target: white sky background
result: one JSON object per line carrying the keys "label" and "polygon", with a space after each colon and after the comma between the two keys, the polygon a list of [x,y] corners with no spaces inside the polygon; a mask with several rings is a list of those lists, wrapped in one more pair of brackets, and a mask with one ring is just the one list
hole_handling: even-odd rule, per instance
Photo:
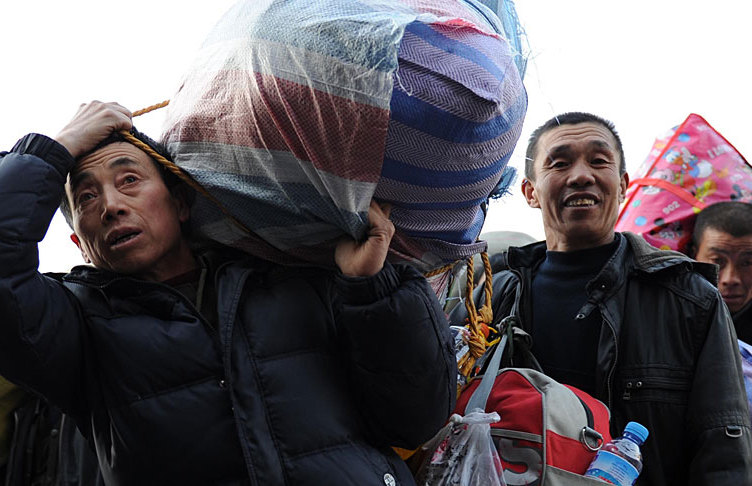
{"label": "white sky background", "polygon": [[[655,137],[683,121],[691,111],[701,115],[752,161],[752,43],[749,32],[752,3],[741,0],[688,1],[546,0],[516,0],[518,14],[526,30],[532,53],[525,81],[529,98],[529,108],[521,139],[510,163],[522,171],[526,141],[533,129],[552,116],[567,111],[590,111],[612,120],[622,136],[629,172],[635,171],[649,151]],[[32,131],[54,136],[74,114],[79,104],[88,100],[117,101],[133,110],[170,98],[210,28],[235,0],[193,1],[160,0],[119,2],[97,1],[3,0],[0,9],[0,150],[7,150],[23,135]],[[527,208],[519,191],[520,174],[513,194],[492,203],[484,231],[505,230],[522,231],[542,240],[543,234],[539,211]],[[40,271],[66,271],[83,260],[68,238],[70,230],[58,215],[40,248]],[[135,120],[140,130],[158,138],[163,117],[158,111]]]}

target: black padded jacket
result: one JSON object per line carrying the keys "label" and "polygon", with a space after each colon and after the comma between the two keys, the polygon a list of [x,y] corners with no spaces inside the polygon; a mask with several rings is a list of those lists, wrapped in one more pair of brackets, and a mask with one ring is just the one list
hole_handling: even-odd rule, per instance
{"label": "black padded jacket", "polygon": [[446,319],[424,277],[410,267],[388,265],[374,277],[349,279],[323,270],[283,270],[246,258],[225,260],[215,273],[218,326],[209,324],[188,299],[171,287],[79,266],[60,282],[37,273],[37,242],[41,240],[61,198],[64,179],[74,162],[65,149],[47,137],[30,134],[0,159],[0,374],[39,392],[75,419],[81,431],[93,442],[106,483],[113,485],[181,484],[332,485],[384,486],[414,484],[410,472],[389,446],[415,447],[432,436],[448,417],[454,404],[456,371]]}

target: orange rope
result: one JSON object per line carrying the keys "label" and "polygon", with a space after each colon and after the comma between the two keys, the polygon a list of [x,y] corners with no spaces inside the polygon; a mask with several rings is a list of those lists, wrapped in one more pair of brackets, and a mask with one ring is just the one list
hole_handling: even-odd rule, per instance
{"label": "orange rope", "polygon": [[453,262],[433,270],[426,273],[424,273],[424,277],[427,279],[446,272],[450,270],[454,267],[457,262]]}
{"label": "orange rope", "polygon": [[468,341],[469,351],[462,357],[458,363],[459,372],[464,376],[469,377],[475,363],[486,351],[486,338],[483,326],[493,323],[493,313],[491,300],[493,291],[492,284],[492,271],[487,252],[482,252],[481,257],[484,266],[485,280],[484,285],[485,301],[481,309],[477,310],[473,297],[474,289],[474,274],[473,257],[469,258],[467,262],[467,283],[465,305],[468,312],[468,325],[470,336]]}
{"label": "orange rope", "polygon": [[132,113],[132,117],[136,117],[153,111],[164,107],[169,104],[170,100],[166,100],[161,102],[136,111]]}

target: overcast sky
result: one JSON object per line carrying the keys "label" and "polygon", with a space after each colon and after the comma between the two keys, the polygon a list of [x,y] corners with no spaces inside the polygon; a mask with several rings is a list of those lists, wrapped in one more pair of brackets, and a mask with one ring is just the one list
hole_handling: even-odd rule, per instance
{"label": "overcast sky", "polygon": [[[525,142],[531,131],[550,117],[566,111],[590,111],[612,120],[622,136],[629,172],[635,171],[647,154],[655,137],[678,124],[692,111],[703,116],[749,159],[752,155],[752,109],[749,23],[752,18],[752,3],[738,0],[695,1],[517,0],[518,14],[527,32],[532,55],[525,80],[529,98],[529,108],[521,139],[510,163],[519,168],[523,167]],[[134,110],[171,97],[194,55],[214,23],[235,1],[133,0],[128,2],[7,0],[0,3],[0,150],[8,150],[17,139],[31,131],[54,136],[75,112],[80,103],[94,99],[116,101]],[[513,194],[493,203],[484,231],[505,230],[523,231],[537,238],[543,237],[539,211],[527,208],[518,189],[518,179]],[[82,260],[68,237],[70,232],[62,218],[56,218],[40,249],[41,271],[65,271]],[[155,136],[161,133],[162,116],[157,112],[135,120],[140,129]]]}

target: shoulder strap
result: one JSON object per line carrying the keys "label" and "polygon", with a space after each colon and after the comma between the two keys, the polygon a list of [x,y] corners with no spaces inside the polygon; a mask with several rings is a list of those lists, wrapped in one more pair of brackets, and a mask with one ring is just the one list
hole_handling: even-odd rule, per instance
{"label": "shoulder strap", "polygon": [[497,346],[480,383],[469,400],[464,412],[466,414],[474,410],[479,409],[485,411],[487,401],[496,378],[499,369],[502,356],[508,340],[508,336],[506,332],[502,335],[501,340]]}
{"label": "shoulder strap", "polygon": [[[519,334],[528,335],[520,328],[519,313],[519,308],[521,299],[522,287],[522,281],[519,279],[516,289],[516,295],[509,315],[500,321],[497,326],[502,335],[502,337],[495,349],[481,380],[481,382],[470,398],[464,412],[467,413],[475,409],[485,410],[487,401],[494,384],[500,368],[503,355],[509,343],[509,353],[512,357],[514,353],[514,344],[515,338]],[[528,348],[528,360],[533,369],[541,372],[541,368],[534,356],[530,353]]]}

